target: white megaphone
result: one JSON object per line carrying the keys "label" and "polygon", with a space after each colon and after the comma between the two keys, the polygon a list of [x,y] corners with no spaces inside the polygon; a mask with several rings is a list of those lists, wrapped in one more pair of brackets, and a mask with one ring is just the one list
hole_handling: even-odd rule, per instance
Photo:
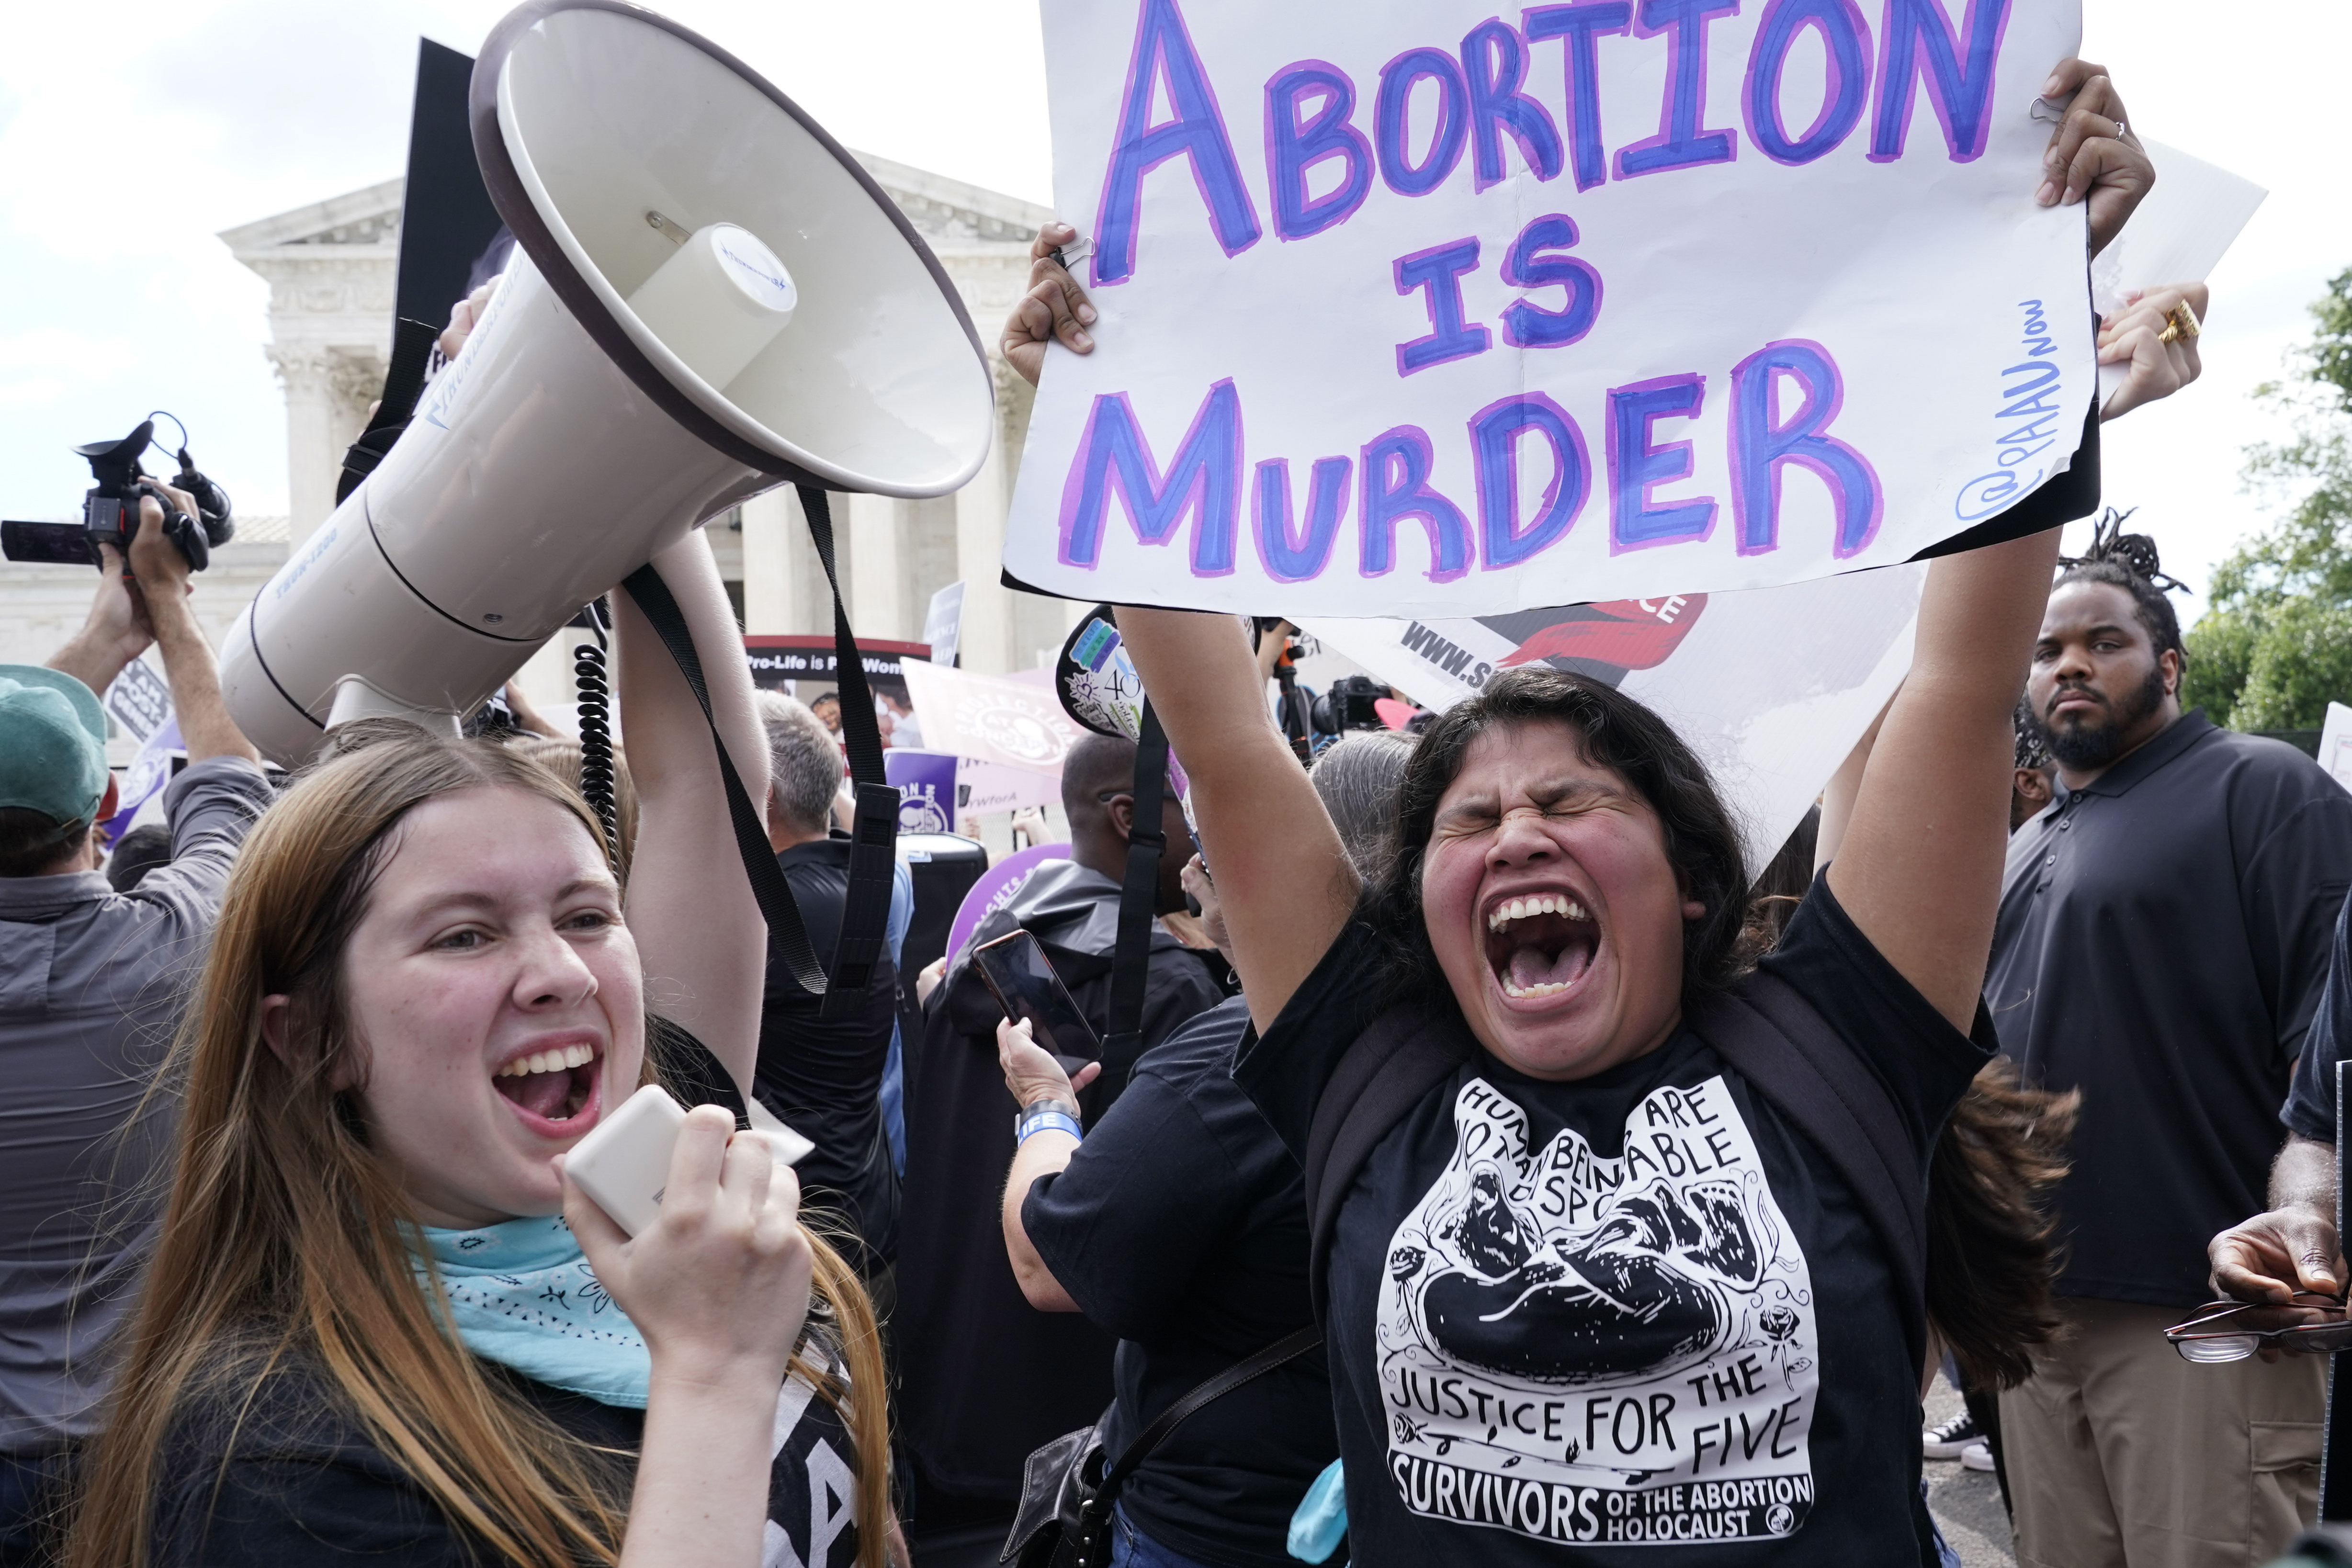
{"label": "white megaphone", "polygon": [[259,592],[229,634],[222,677],[231,713],[264,754],[289,766],[309,758],[331,726],[365,716],[394,716],[453,728],[584,605],[711,516],[784,481],[919,498],[953,492],[978,471],[992,439],[992,387],[977,335],[938,261],[878,186],[803,112],[739,60],[680,26],[616,0],[531,0],[501,21],[478,57],[469,91],[474,142],[488,193],[519,243],[512,263],[457,359],[435,378],[388,455]]}

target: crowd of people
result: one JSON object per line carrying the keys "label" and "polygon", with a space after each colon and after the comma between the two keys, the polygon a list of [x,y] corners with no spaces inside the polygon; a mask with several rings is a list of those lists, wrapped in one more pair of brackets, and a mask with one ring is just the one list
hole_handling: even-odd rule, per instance
{"label": "crowd of people", "polygon": [[[1935,561],[1905,683],[1759,877],[1718,785],[1668,724],[1605,679],[1532,665],[1404,732],[1350,735],[1305,766],[1272,716],[1264,652],[1235,617],[1128,607],[1117,618],[1182,779],[1129,740],[1087,738],[1061,771],[1068,842],[934,965],[908,951],[916,890],[900,866],[870,982],[841,1006],[804,989],[742,873],[719,746],[754,801],[818,965],[830,967],[855,904],[839,716],[753,689],[710,549],[697,534],[655,560],[698,649],[709,712],[629,596],[613,599],[621,763],[610,823],[581,793],[581,750],[515,700],[519,729],[460,738],[382,719],[339,727],[293,777],[268,773],[229,714],[153,499],[125,559],[107,549],[88,622],[46,666],[0,672],[0,1567],[338,1563],[1279,1566],[1287,1563],[1949,1563],[1925,1497],[1922,1454],[1980,1451],[2014,1511],[2018,1562],[2037,1568],[2191,1568],[2267,1562],[2313,1521],[2325,1386],[2294,1335],[2341,1322],[2347,1272],[2334,1222],[2335,1068],[2352,1030],[2352,797],[2297,751],[2181,712],[2182,640],[2152,542],[2105,524],[2079,560],[2045,528]],[[2105,72],[2065,61],[2044,202],[2084,203],[2093,251],[2115,237],[2151,175]],[[187,750],[153,826],[105,841],[116,805],[98,693],[156,646]],[[688,1104],[655,1222],[631,1235],[565,1174],[565,1154],[642,1085]],[[2196,286],[2148,290],[2100,324],[2100,359],[2130,368],[2107,418],[2196,379]],[[1026,932],[1109,1051],[1078,1063],[1010,1020],[971,954]],[[1090,352],[1099,317],[1060,261],[1049,225],[1003,346],[1033,382],[1050,341]],[[1940,1373],[1968,1414],[1923,1432],[1922,1395]],[[1122,904],[1173,918],[1122,946]],[[813,1146],[783,1164],[776,1121]]]}

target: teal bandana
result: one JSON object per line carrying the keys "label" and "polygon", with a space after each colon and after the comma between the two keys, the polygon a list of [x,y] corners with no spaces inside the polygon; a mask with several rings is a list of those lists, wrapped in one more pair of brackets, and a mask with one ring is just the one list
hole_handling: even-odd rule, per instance
{"label": "teal bandana", "polygon": [[549,1385],[614,1406],[642,1409],[646,1406],[651,1358],[646,1344],[619,1305],[601,1286],[567,1224],[560,1216],[520,1218],[477,1229],[417,1228],[424,1249],[413,1253],[421,1284],[428,1283],[427,1270],[437,1269],[454,1331],[471,1352]]}

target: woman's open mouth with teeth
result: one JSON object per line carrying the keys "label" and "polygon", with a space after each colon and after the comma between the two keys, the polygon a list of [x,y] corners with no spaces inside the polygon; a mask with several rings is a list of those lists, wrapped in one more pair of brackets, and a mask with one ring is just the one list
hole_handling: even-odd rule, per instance
{"label": "woman's open mouth with teeth", "polygon": [[1515,999],[1534,999],[1567,992],[1590,969],[1599,945],[1599,926],[1578,899],[1566,894],[1535,894],[1496,900],[1486,912],[1486,955],[1504,995]]}
{"label": "woman's open mouth with teeth", "polygon": [[561,1127],[594,1102],[602,1059],[601,1051],[593,1044],[574,1043],[549,1048],[511,1060],[494,1073],[494,1088],[527,1116]]}

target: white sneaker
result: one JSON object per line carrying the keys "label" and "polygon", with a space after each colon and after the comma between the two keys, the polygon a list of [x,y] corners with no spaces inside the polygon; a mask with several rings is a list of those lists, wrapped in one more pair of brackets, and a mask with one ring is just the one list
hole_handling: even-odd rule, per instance
{"label": "white sneaker", "polygon": [[1988,1443],[1980,1440],[1969,1444],[1962,1451],[1959,1457],[1962,1469],[1966,1470],[1990,1473],[1996,1469]]}

